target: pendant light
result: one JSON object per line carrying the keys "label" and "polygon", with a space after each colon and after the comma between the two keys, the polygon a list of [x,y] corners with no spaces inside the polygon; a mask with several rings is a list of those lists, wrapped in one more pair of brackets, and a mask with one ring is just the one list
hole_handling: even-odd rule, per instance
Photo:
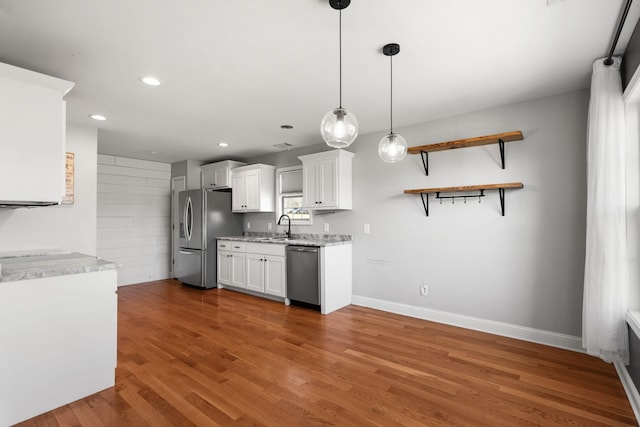
{"label": "pendant light", "polygon": [[346,109],[342,107],[342,57],[341,34],[341,16],[342,10],[349,6],[351,0],[329,0],[330,6],[339,11],[339,57],[340,83],[339,87],[340,95],[340,103],[338,108],[333,109],[326,114],[322,120],[320,128],[322,137],[327,145],[336,148],[343,148],[347,147],[356,139],[358,132],[358,123],[354,114]]}
{"label": "pendant light", "polygon": [[393,68],[392,57],[400,52],[400,46],[394,42],[383,46],[383,54],[390,57],[391,73],[390,118],[390,132],[380,141],[378,149],[378,154],[383,161],[391,163],[399,161],[403,159],[407,152],[407,142],[402,136],[393,132]]}

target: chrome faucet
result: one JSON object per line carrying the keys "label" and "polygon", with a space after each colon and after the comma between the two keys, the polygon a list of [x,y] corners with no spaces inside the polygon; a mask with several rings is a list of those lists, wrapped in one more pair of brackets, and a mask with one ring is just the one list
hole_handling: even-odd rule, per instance
{"label": "chrome faucet", "polygon": [[277,222],[277,225],[281,225],[282,219],[285,218],[288,220],[288,227],[287,236],[290,240],[291,236],[291,220],[289,216],[285,214],[284,214],[280,216]]}

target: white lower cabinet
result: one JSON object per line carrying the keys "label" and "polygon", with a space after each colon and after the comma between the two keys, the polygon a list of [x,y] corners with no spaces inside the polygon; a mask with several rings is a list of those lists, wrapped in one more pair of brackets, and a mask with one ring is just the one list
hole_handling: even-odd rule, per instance
{"label": "white lower cabinet", "polygon": [[286,268],[285,245],[279,244],[226,241],[225,241],[220,240],[218,244],[218,271],[217,276],[218,284],[247,289],[251,291],[281,297],[286,297]]}
{"label": "white lower cabinet", "polygon": [[246,255],[246,267],[247,289],[259,292],[264,292],[264,255],[251,253]]}
{"label": "white lower cabinet", "polygon": [[282,297],[286,297],[286,270],[285,245],[279,244],[275,244],[247,243],[246,266],[246,277],[247,289],[254,291]]}
{"label": "white lower cabinet", "polygon": [[231,274],[230,283],[232,286],[245,288],[247,284],[245,280],[245,266],[246,254],[237,252],[232,252],[231,257],[231,263],[230,270]]}
{"label": "white lower cabinet", "polygon": [[230,267],[231,259],[231,252],[229,251],[218,249],[217,254],[217,281],[218,285],[229,285],[230,283],[231,271]]}
{"label": "white lower cabinet", "polygon": [[264,288],[264,292],[268,294],[284,297],[286,296],[286,258],[283,256],[269,256],[271,255],[265,257]]}
{"label": "white lower cabinet", "polygon": [[272,295],[284,297],[286,285],[285,279],[286,271],[285,256],[278,256],[259,254],[248,254],[246,255],[247,289]]}
{"label": "white lower cabinet", "polygon": [[242,288],[246,287],[245,276],[245,259],[246,243],[242,242],[223,241],[219,241],[217,245],[217,284],[222,285],[233,286]]}

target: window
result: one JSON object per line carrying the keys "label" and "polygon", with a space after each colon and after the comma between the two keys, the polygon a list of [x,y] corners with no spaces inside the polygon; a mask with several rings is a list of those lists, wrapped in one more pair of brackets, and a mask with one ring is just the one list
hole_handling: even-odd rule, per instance
{"label": "window", "polygon": [[284,213],[289,216],[293,225],[312,225],[312,211],[302,208],[302,166],[293,166],[295,167],[280,168],[276,170],[277,219]]}

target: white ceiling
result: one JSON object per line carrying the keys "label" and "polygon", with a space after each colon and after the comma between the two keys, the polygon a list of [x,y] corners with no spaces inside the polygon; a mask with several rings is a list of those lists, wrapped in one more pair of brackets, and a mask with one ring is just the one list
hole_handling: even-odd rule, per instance
{"label": "white ceiling", "polygon": [[[323,0],[0,0],[0,61],[76,82],[76,86],[66,98],[69,122],[99,127],[99,153],[169,162],[190,159],[207,161],[225,158],[244,158],[280,151],[273,145],[288,142],[300,147],[321,142],[318,125],[326,112],[338,105],[338,13]],[[357,115],[361,133],[387,133],[389,124],[389,59],[380,52],[384,43],[398,42],[402,50],[394,59],[394,126],[399,126],[588,87],[592,62],[607,53],[625,0],[354,0],[343,13],[343,106]],[[640,12],[640,2],[635,2],[616,51],[623,52]],[[148,74],[158,77],[164,84],[154,89],[140,83],[137,77]],[[87,117],[94,112],[109,118],[100,124]],[[281,130],[280,124],[293,124],[294,130]],[[408,141],[411,146],[437,141]],[[221,141],[230,143],[228,149],[216,146]]]}

